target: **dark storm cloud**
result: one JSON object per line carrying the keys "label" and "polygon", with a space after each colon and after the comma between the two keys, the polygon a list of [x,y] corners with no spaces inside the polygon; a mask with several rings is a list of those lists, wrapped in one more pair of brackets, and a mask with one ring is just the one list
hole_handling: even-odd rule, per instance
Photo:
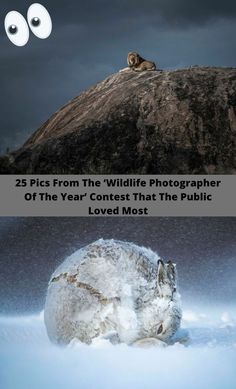
{"label": "dark storm cloud", "polygon": [[[136,18],[137,16],[146,17],[153,19],[160,16],[171,24],[180,22],[191,23],[201,23],[209,19],[220,18],[234,18],[236,14],[236,5],[235,1],[231,0],[222,1],[218,0],[193,0],[132,0],[103,0],[71,1],[60,0],[46,1],[41,2],[47,6],[50,11],[61,24],[68,24],[81,22],[86,23],[107,23],[108,27],[113,20],[131,18]],[[21,12],[26,12],[27,8],[33,1],[14,0],[10,2],[6,1],[2,1],[1,8],[3,12],[7,12],[12,9],[17,9]]]}
{"label": "dark storm cloud", "polygon": [[47,41],[41,41],[30,34],[30,40],[26,47],[20,48],[13,46],[7,38],[3,26],[4,17],[9,10],[17,10],[26,16],[28,7],[34,1],[14,0],[10,1],[3,0],[0,6],[1,23],[0,64],[0,83],[1,87],[0,102],[0,136],[1,142],[0,151],[4,152],[7,146],[11,148],[18,146],[58,108],[85,88],[104,78],[111,73],[125,66],[125,58],[129,50],[136,50],[156,61],[160,67],[182,67],[194,64],[229,66],[235,66],[236,61],[235,38],[236,29],[234,19],[236,15],[236,3],[232,1],[221,1],[153,0],[121,0],[81,1],[69,0],[41,1],[51,13],[53,21],[53,34]]}

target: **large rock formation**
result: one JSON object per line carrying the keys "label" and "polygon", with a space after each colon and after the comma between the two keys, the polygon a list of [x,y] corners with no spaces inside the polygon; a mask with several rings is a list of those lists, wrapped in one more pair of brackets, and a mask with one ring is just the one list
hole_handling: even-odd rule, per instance
{"label": "large rock formation", "polygon": [[236,69],[226,68],[193,67],[188,69],[172,71],[160,71],[137,73],[133,71],[114,74],[81,94],[57,112],[31,136],[21,149],[0,158],[0,173],[83,173],[158,174],[236,173]]}

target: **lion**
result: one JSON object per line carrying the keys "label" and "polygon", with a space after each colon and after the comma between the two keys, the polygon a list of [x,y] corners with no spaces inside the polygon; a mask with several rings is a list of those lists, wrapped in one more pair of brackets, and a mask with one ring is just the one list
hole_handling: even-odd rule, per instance
{"label": "lion", "polygon": [[138,72],[147,71],[152,71],[156,70],[156,66],[155,63],[148,60],[146,60],[140,56],[137,52],[129,52],[127,58],[128,67],[127,67],[119,71],[121,72],[131,70]]}

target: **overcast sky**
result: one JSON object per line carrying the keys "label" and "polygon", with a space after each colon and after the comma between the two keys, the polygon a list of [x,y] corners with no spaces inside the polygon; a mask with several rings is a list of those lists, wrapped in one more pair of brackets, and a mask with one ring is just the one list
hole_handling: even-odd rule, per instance
{"label": "overcast sky", "polygon": [[17,10],[25,16],[32,1],[24,0],[1,0],[0,11],[1,18],[0,41],[0,83],[1,87],[0,102],[0,151],[4,152],[7,147],[13,148],[18,146],[53,113],[62,105],[86,88],[126,65],[127,51],[134,50],[140,52],[143,56],[152,59],[162,68],[177,68],[195,65],[236,66],[236,45],[235,41],[236,31],[236,2],[232,0],[117,0],[52,0],[45,0],[41,2],[50,12],[53,22],[53,34],[46,40],[40,40],[31,33],[29,43],[23,48],[16,47],[7,38],[4,29],[4,17],[10,10]]}

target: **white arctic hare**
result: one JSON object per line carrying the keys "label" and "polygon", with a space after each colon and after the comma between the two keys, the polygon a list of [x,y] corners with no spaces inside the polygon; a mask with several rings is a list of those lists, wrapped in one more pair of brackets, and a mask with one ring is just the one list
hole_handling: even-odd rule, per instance
{"label": "white arctic hare", "polygon": [[176,288],[176,267],[171,261],[166,264],[152,251],[127,242],[101,239],[77,251],[63,262],[53,274],[49,283],[45,308],[45,323],[49,337],[54,343],[67,344],[74,339],[89,344],[97,337],[104,337],[114,343],[124,342],[128,344],[139,342],[145,338],[153,338],[171,344],[171,339],[180,326],[181,318],[180,297]]}

